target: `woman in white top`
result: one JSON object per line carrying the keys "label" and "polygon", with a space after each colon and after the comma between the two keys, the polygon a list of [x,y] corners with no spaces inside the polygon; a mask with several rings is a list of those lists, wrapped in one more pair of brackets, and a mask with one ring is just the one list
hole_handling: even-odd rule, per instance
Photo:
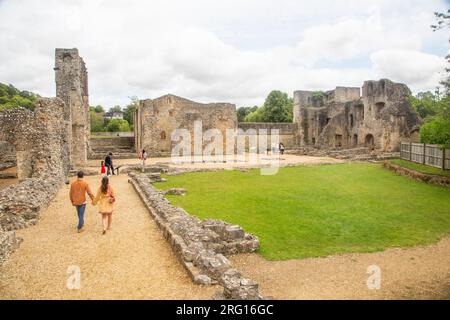
{"label": "woman in white top", "polygon": [[145,162],[147,158],[147,154],[144,148],[141,153],[142,167],[142,172],[144,172],[145,168]]}

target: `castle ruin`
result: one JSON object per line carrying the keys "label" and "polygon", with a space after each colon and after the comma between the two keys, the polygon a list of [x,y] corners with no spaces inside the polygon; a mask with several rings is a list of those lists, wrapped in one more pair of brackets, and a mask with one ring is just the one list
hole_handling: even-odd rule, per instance
{"label": "castle ruin", "polygon": [[[235,105],[227,103],[216,103],[204,104],[195,102],[169,94],[156,99],[141,100],[135,114],[135,142],[136,150],[144,149],[152,156],[169,156],[173,148],[178,142],[172,140],[171,135],[177,128],[188,129],[192,138],[194,135],[195,123],[201,121],[202,127],[202,134],[208,130],[213,129],[219,130],[224,138],[226,137],[226,129],[237,129],[237,118]],[[193,138],[191,141],[192,145],[191,150],[192,154],[201,154],[204,150],[195,150]],[[225,143],[222,150],[226,150]]]}
{"label": "castle ruin", "polygon": [[69,149],[69,154],[65,156],[65,160],[70,164],[72,168],[82,168],[86,166],[89,152],[90,123],[89,110],[88,78],[86,66],[82,58],[79,56],[78,49],[57,49],[55,51],[55,66],[56,96],[64,101],[65,105],[64,114],[64,119],[67,129]]}
{"label": "castle ruin", "polygon": [[362,147],[384,151],[398,151],[401,140],[417,141],[421,119],[412,107],[408,99],[411,93],[406,85],[392,82],[386,79],[378,81],[365,81],[360,95],[360,88],[338,87],[334,90],[326,92],[298,91],[294,92],[294,122],[298,123],[299,147],[309,146],[321,149],[348,149]]}

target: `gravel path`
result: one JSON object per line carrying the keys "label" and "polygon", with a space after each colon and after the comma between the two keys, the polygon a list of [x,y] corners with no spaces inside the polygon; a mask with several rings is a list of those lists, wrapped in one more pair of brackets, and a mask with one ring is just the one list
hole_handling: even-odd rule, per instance
{"label": "gravel path", "polygon": [[[0,299],[210,299],[219,288],[194,285],[183,268],[178,262],[171,249],[130,184],[126,175],[111,178],[118,197],[116,211],[113,217],[113,229],[105,235],[101,235],[101,219],[94,207],[88,205],[85,216],[86,222],[84,233],[76,233],[76,214],[68,199],[68,186],[63,187],[49,207],[42,215],[38,225],[17,232],[24,240],[20,247],[0,269]],[[67,269],[73,265],[79,266],[81,271],[81,290],[68,290],[66,284],[68,276]],[[86,177],[95,192],[100,184],[100,177]]]}
{"label": "gravel path", "polygon": [[[384,252],[340,255],[323,258],[312,258],[300,260],[282,261],[268,261],[256,254],[250,254],[231,257],[233,264],[251,278],[260,283],[262,294],[277,299],[450,299],[450,236],[433,245],[403,249],[389,249]],[[375,264],[381,268],[381,285],[379,290],[369,290],[367,286],[368,277],[367,268]]]}

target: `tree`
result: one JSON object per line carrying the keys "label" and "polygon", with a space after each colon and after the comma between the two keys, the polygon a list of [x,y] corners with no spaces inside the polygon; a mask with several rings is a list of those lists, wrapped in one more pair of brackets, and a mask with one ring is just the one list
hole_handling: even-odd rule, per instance
{"label": "tree", "polygon": [[418,93],[416,96],[411,96],[410,101],[413,107],[418,113],[421,117],[421,118],[425,120],[430,117],[433,117],[437,115],[444,115],[448,112],[447,110],[450,103],[450,96],[448,95],[443,97],[440,92],[438,87],[434,93],[430,92],[430,91]]}
{"label": "tree", "polygon": [[261,111],[262,108],[257,108],[256,110],[248,114],[245,118],[245,122],[265,122]]}
{"label": "tree", "polygon": [[262,109],[263,116],[264,122],[292,122],[293,118],[293,99],[289,98],[288,94],[277,90],[271,92],[266,99]]}
{"label": "tree", "polygon": [[106,131],[109,132],[126,132],[130,131],[130,127],[128,121],[120,119],[111,119],[108,124],[106,128]]}
{"label": "tree", "polygon": [[450,148],[450,119],[442,116],[437,116],[423,125],[420,130],[420,134],[421,142],[431,144],[437,144],[441,145],[446,148]]}
{"label": "tree", "polygon": [[28,91],[21,91],[16,88],[10,84],[8,85],[0,83],[0,110],[5,109],[10,109],[14,108],[23,107],[29,109],[34,109],[35,100],[40,96],[36,94]]}
{"label": "tree", "polygon": [[91,132],[101,132],[105,131],[105,125],[103,116],[101,114],[97,113],[94,111],[90,111],[90,122]]}
{"label": "tree", "polygon": [[[435,16],[437,20],[437,24],[431,26],[432,30],[435,31],[442,30],[440,29],[450,28],[450,9],[445,13],[435,12]],[[447,74],[445,79],[441,81],[441,83],[444,87],[446,91],[446,95],[450,93],[450,69],[448,66],[445,70]],[[450,66],[450,54],[446,56],[446,58],[448,63]],[[450,39],[449,37],[449,41],[450,43]]]}
{"label": "tree", "polygon": [[139,102],[138,98],[135,96],[131,97],[130,96],[131,102],[123,109],[124,114],[123,116],[124,120],[127,120],[130,125],[133,125],[134,123],[134,114],[136,109],[138,108]]}
{"label": "tree", "polygon": [[115,106],[109,109],[111,110],[108,111],[113,112],[122,112],[122,110],[120,106],[118,105]]}
{"label": "tree", "polygon": [[246,117],[247,116],[251,113],[256,111],[259,108],[256,106],[252,107],[241,107],[237,109],[237,116],[238,122],[244,122]]}
{"label": "tree", "polygon": [[97,113],[103,113],[105,112],[104,108],[100,105],[96,105],[98,106],[95,106],[94,111]]}

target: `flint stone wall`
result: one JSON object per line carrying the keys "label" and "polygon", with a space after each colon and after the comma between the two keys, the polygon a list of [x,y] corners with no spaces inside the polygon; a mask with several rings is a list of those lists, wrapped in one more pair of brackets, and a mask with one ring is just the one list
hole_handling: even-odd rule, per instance
{"label": "flint stone wall", "polygon": [[397,165],[388,161],[383,162],[384,167],[398,174],[409,177],[415,180],[420,181],[427,183],[434,184],[450,188],[450,178],[448,177],[424,173],[420,172],[407,168]]}
{"label": "flint stone wall", "polygon": [[14,145],[5,141],[0,141],[0,170],[6,169],[17,165],[16,152]]}
{"label": "flint stone wall", "polygon": [[235,130],[237,127],[237,118],[235,105],[227,103],[211,103],[207,104],[199,103],[193,101],[169,94],[156,99],[141,100],[135,114],[135,146],[136,150],[140,150],[145,149],[150,156],[166,156],[170,155],[173,149],[180,142],[173,142],[171,138],[172,133],[177,129],[186,129],[190,133],[191,141],[191,154],[202,154],[203,150],[211,142],[206,142],[202,140],[202,145],[198,147],[198,151],[194,146],[194,124],[200,120],[202,123],[202,133],[199,129],[199,134],[204,134],[207,130],[214,129],[220,131],[223,139],[222,152],[226,153],[226,133],[227,129]]}
{"label": "flint stone wall", "polygon": [[228,299],[244,299],[252,300],[263,299],[259,294],[258,284],[251,280],[245,278],[236,270],[232,267],[225,255],[254,252],[259,248],[259,240],[253,235],[245,233],[243,229],[236,225],[231,225],[219,220],[202,220],[190,215],[182,209],[172,206],[164,196],[164,192],[158,190],[153,187],[150,179],[147,175],[130,172],[131,182],[150,212],[165,237],[170,243],[179,259],[188,272],[195,283],[207,285],[217,283],[225,288],[221,297]]}
{"label": "flint stone wall", "polygon": [[319,94],[309,91],[295,91],[294,96],[294,122],[298,123],[298,135],[300,139],[300,147],[310,146],[321,149],[341,149],[366,147],[370,149],[378,149],[382,151],[398,151],[400,141],[414,141],[418,139],[419,126],[423,123],[416,111],[412,107],[409,101],[410,91],[406,85],[392,82],[386,78],[379,81],[367,81],[363,84],[361,97],[359,88],[345,88],[339,87],[335,90]]}
{"label": "flint stone wall", "polygon": [[46,208],[57,192],[64,180],[69,170],[69,166],[63,155],[68,153],[67,137],[64,119],[64,102],[57,98],[50,99],[46,98],[41,98],[36,101],[34,111],[22,109],[7,110],[0,112],[0,139],[14,146],[16,150],[19,183],[8,187],[0,192],[0,261],[4,261],[11,251],[16,247],[18,240],[11,231],[35,224],[42,209]]}

